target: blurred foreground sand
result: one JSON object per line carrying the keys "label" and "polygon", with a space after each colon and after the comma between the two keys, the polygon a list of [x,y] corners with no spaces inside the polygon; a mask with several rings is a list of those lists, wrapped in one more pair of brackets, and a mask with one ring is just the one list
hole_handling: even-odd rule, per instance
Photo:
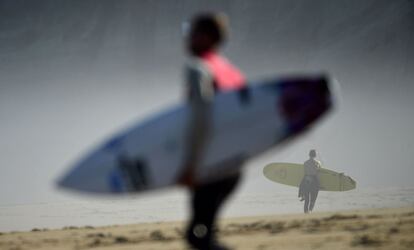
{"label": "blurred foreground sand", "polygon": [[[407,208],[373,209],[339,212],[316,213],[307,215],[301,214],[265,216],[224,219],[220,221],[220,239],[234,249],[256,250],[275,249],[324,249],[328,250],[353,249],[414,249],[414,207]],[[144,223],[132,225],[117,225],[105,227],[94,227],[90,226],[80,227],[66,227],[60,230],[34,229],[30,232],[20,232],[0,233],[0,249],[11,250],[42,249],[58,250],[69,249],[100,249],[111,250],[138,249],[155,250],[166,249],[170,250],[179,249],[187,249],[182,237],[185,222],[167,222],[165,223]]]}

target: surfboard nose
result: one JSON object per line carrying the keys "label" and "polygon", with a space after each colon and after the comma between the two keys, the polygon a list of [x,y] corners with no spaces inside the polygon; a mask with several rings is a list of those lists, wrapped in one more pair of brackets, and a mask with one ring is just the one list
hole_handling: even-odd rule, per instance
{"label": "surfboard nose", "polygon": [[75,168],[72,169],[66,173],[59,179],[57,180],[56,184],[58,188],[62,188],[68,190],[74,191],[91,192],[91,193],[102,192],[103,189],[108,192],[112,192],[109,185],[111,176],[107,170],[103,166],[114,163],[113,156],[109,154],[102,154],[97,155],[93,155],[82,160],[77,163]]}
{"label": "surfboard nose", "polygon": [[56,187],[60,189],[70,190],[74,190],[77,185],[77,178],[79,178],[79,175],[74,172],[76,171],[72,171],[68,173],[67,173],[59,178],[55,183]]}
{"label": "surfboard nose", "polygon": [[297,133],[307,129],[312,124],[331,109],[333,105],[332,93],[330,89],[329,78],[325,74],[311,78],[308,77],[304,78],[293,78],[285,80],[280,84],[281,97],[279,103],[280,111],[286,119],[289,129],[293,133]]}
{"label": "surfboard nose", "polygon": [[[83,172],[81,168],[77,168],[66,173],[61,177],[56,182],[57,187],[62,189],[80,191],[85,190],[86,187],[90,192],[91,190],[86,186],[87,182],[86,180],[87,178]],[[81,180],[85,180],[86,181],[81,181]]]}
{"label": "surfboard nose", "polygon": [[85,178],[85,175],[79,172],[73,171],[69,173],[57,180],[56,184],[57,188],[67,191],[76,192],[98,193],[99,193],[104,186],[105,185],[96,184],[95,178]]}

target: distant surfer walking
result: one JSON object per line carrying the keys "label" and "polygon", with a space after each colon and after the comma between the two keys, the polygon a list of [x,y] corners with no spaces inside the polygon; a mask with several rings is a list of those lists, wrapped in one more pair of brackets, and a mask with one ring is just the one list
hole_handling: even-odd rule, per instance
{"label": "distant surfer walking", "polygon": [[[205,13],[195,16],[192,20],[187,31],[187,49],[190,55],[190,60],[186,67],[185,80],[187,91],[186,95],[191,107],[191,119],[189,124],[188,147],[186,153],[186,169],[181,177],[180,182],[189,187],[191,192],[191,202],[192,216],[186,232],[186,240],[192,247],[202,250],[221,250],[228,249],[217,242],[214,230],[216,217],[222,205],[238,184],[240,177],[239,171],[230,177],[226,177],[207,183],[198,183],[193,173],[202,159],[210,135],[212,111],[210,105],[216,93],[238,89],[244,87],[245,79],[241,72],[226,59],[220,55],[216,51],[225,39],[227,34],[227,18],[221,14]],[[239,162],[234,164],[243,164]]]}
{"label": "distant surfer walking", "polygon": [[304,205],[304,212],[307,213],[311,212],[313,209],[318,195],[319,189],[319,184],[320,186],[318,175],[319,170],[321,167],[321,163],[315,159],[316,157],[316,150],[310,150],[309,155],[310,158],[304,163],[304,176],[299,187],[299,195],[298,195],[301,199],[301,201],[305,200]]}

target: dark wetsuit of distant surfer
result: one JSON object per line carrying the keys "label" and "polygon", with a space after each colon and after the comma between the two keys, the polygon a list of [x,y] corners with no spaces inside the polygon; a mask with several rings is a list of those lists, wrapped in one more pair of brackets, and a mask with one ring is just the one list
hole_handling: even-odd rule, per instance
{"label": "dark wetsuit of distant surfer", "polygon": [[318,195],[320,182],[319,184],[318,172],[321,167],[320,161],[315,160],[316,156],[316,151],[312,149],[309,153],[310,158],[304,164],[304,176],[300,185],[299,190],[299,196],[305,201],[304,206],[304,212],[307,213],[311,212],[313,209]]}
{"label": "dark wetsuit of distant surfer", "polygon": [[[186,232],[187,241],[192,247],[202,250],[228,249],[218,243],[215,236],[215,221],[220,208],[226,199],[238,184],[241,175],[237,171],[233,176],[220,178],[208,183],[198,183],[196,178],[193,174],[201,161],[211,134],[211,119],[212,115],[211,102],[217,92],[228,91],[242,88],[245,84],[245,79],[241,72],[215,51],[223,41],[227,32],[225,16],[207,13],[195,16],[187,34],[187,48],[190,54],[190,59],[186,67],[186,81],[187,97],[192,109],[188,132],[188,147],[186,151],[186,169],[181,178],[181,183],[190,187],[192,216]],[[243,164],[239,162],[234,164]]]}

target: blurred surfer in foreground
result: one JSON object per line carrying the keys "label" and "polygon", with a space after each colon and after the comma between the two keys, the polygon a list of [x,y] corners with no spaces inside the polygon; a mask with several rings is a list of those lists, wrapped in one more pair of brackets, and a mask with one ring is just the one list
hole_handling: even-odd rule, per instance
{"label": "blurred surfer in foreground", "polygon": [[[225,58],[217,53],[217,49],[224,41],[227,35],[227,18],[222,14],[205,13],[197,15],[193,18],[190,25],[187,29],[186,36],[187,50],[190,56],[185,73],[186,95],[192,111],[189,129],[186,168],[181,179],[181,183],[189,187],[191,194],[191,204],[192,216],[186,231],[186,239],[191,246],[199,250],[222,249],[228,249],[219,244],[216,239],[214,230],[217,215],[224,202],[236,187],[240,178],[240,173],[236,173],[232,176],[207,183],[198,183],[196,178],[193,174],[204,154],[207,143],[211,134],[211,122],[212,112],[210,106],[215,94],[219,92],[239,89],[245,87],[245,79],[242,73]],[[233,164],[242,164],[241,161]]]}
{"label": "blurred surfer in foreground", "polygon": [[316,150],[311,149],[309,153],[309,158],[304,164],[304,176],[299,187],[299,195],[298,195],[301,199],[301,201],[305,200],[304,207],[304,213],[308,213],[312,211],[314,207],[318,194],[320,186],[319,178],[318,176],[318,172],[321,167],[321,163],[315,159],[317,154],[316,155]]}

